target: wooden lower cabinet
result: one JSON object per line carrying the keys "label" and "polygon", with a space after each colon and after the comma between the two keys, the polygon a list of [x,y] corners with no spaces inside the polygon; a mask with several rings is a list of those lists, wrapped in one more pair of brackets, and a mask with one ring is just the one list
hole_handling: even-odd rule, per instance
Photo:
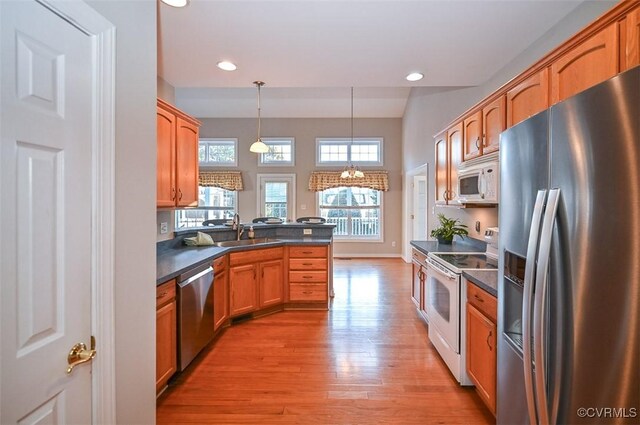
{"label": "wooden lower cabinet", "polygon": [[288,283],[288,298],[290,302],[301,303],[321,303],[325,306],[328,301],[329,267],[328,246],[289,246]]}
{"label": "wooden lower cabinet", "polygon": [[229,316],[228,293],[228,274],[226,262],[226,256],[213,260],[214,276],[214,330],[218,330],[227,320]]}
{"label": "wooden lower cabinet", "polygon": [[259,289],[259,307],[261,308],[279,304],[282,304],[284,299],[283,278],[283,260],[279,259],[260,263],[259,268],[260,275],[259,278],[260,282]]}
{"label": "wooden lower cabinet", "polygon": [[177,370],[177,331],[176,282],[175,279],[163,284],[157,287],[156,296],[156,391],[158,392],[163,389],[170,378]]}
{"label": "wooden lower cabinet", "polygon": [[251,313],[262,308],[282,304],[284,300],[283,278],[284,250],[281,246],[277,248],[269,248],[238,252],[229,254],[229,288],[230,292],[229,303],[229,316],[233,317]]}
{"label": "wooden lower cabinet", "polygon": [[[497,329],[495,319],[496,314],[495,307],[496,298],[474,286],[475,291],[485,293],[478,298],[472,298],[473,292],[468,290],[468,301],[466,307],[466,347],[467,351],[466,364],[468,375],[475,385],[478,394],[493,414],[496,414],[496,386],[497,354]],[[473,285],[468,284],[468,288]]]}
{"label": "wooden lower cabinet", "polygon": [[232,317],[252,312],[258,308],[257,287],[257,264],[247,264],[245,265],[230,267],[229,279],[230,287],[230,316]]}

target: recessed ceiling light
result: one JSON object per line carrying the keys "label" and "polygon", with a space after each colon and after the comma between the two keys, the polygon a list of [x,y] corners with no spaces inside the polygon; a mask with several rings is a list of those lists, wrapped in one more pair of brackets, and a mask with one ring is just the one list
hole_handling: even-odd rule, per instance
{"label": "recessed ceiling light", "polygon": [[417,81],[421,80],[424,76],[422,73],[414,72],[415,73],[410,73],[410,74],[406,76],[406,80],[411,81]]}
{"label": "recessed ceiling light", "polygon": [[237,66],[231,62],[227,61],[222,61],[217,63],[217,67],[223,70],[228,71],[233,71],[237,69]]}
{"label": "recessed ceiling light", "polygon": [[188,0],[160,0],[164,3],[170,6],[179,8],[187,6],[188,2]]}

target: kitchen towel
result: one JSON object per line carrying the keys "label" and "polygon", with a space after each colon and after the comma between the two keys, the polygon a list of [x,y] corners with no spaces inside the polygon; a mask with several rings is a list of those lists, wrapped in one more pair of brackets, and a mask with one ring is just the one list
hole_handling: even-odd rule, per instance
{"label": "kitchen towel", "polygon": [[197,232],[197,236],[193,237],[184,238],[185,245],[192,246],[200,246],[213,245],[214,243],[213,239],[209,234],[201,232]]}

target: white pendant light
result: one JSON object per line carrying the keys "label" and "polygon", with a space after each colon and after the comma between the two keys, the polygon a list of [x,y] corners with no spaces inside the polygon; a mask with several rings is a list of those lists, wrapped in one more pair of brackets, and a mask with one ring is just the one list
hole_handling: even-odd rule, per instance
{"label": "white pendant light", "polygon": [[257,88],[258,108],[258,123],[257,138],[255,142],[250,146],[250,151],[256,153],[265,153],[269,152],[269,147],[262,141],[260,136],[261,132],[261,118],[260,95],[260,89],[265,83],[261,81],[254,81],[254,86],[255,84]]}
{"label": "white pendant light", "polygon": [[[357,178],[363,178],[364,174],[359,168],[351,163],[347,166],[345,168],[341,174],[340,177],[344,179]],[[354,118],[353,109],[353,87],[351,87],[351,146],[353,146],[354,137],[353,136],[353,122]]]}

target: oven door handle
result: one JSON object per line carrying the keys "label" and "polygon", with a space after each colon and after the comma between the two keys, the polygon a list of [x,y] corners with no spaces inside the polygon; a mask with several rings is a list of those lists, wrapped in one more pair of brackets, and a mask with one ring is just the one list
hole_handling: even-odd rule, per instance
{"label": "oven door handle", "polygon": [[445,269],[444,266],[440,266],[439,264],[428,258],[426,260],[427,266],[433,270],[434,271],[446,277],[450,280],[454,280],[458,277],[455,274]]}

